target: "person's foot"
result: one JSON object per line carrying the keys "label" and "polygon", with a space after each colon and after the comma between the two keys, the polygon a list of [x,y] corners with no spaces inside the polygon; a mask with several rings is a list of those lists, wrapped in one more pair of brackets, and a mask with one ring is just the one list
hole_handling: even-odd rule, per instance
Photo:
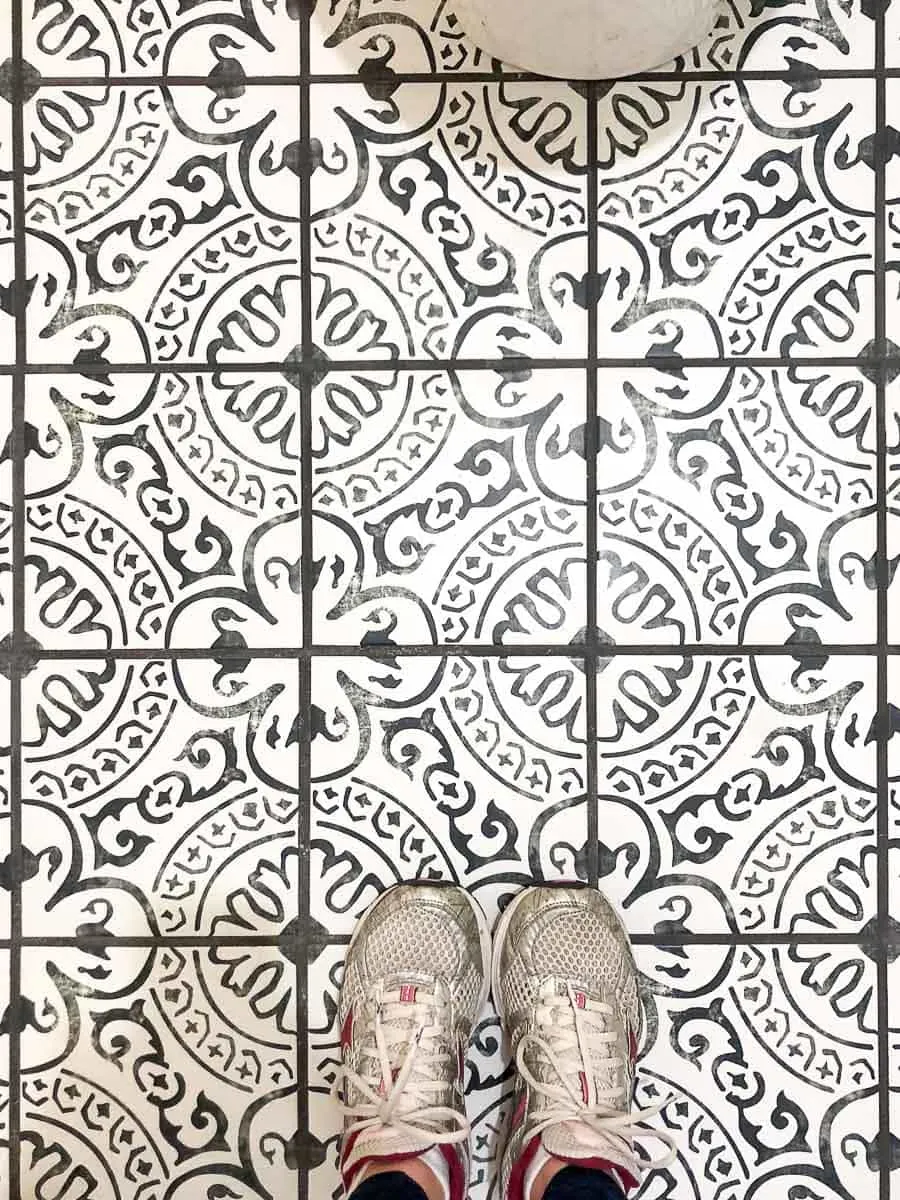
{"label": "person's foot", "polygon": [[[531,1200],[533,1185],[551,1175],[555,1164],[597,1168],[608,1173],[625,1191],[639,1183],[644,1167],[632,1144],[640,1115],[631,1113],[635,1066],[643,1019],[629,938],[611,904],[596,890],[569,886],[527,888],[508,905],[495,933],[493,963],[493,998],[510,1042],[518,1072],[511,1125],[500,1168],[500,1200]],[[653,1134],[671,1147],[670,1135],[660,1132]]]}
{"label": "person's foot", "polygon": [[345,1117],[340,1157],[344,1187],[349,1194],[371,1168],[418,1158],[432,1170],[446,1200],[464,1200],[468,1179],[469,1129],[464,1100],[464,1065],[470,1035],[487,998],[491,938],[480,907],[461,888],[437,885],[403,884],[385,891],[359,922],[348,949],[339,1006],[343,1065],[334,1086]]}

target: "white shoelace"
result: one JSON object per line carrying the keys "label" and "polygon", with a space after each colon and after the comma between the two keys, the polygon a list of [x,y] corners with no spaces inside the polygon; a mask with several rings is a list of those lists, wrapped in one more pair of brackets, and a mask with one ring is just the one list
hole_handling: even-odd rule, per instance
{"label": "white shoelace", "polygon": [[[607,1157],[610,1151],[634,1165],[636,1178],[645,1170],[667,1167],[676,1159],[675,1140],[669,1132],[645,1125],[648,1119],[657,1115],[668,1101],[642,1110],[624,1111],[614,1106],[625,1097],[623,1085],[598,1090],[594,1104],[586,1102],[580,1087],[580,1071],[588,1081],[595,1076],[595,1056],[590,1055],[592,1049],[603,1048],[601,1056],[612,1077],[625,1067],[624,1056],[613,1051],[619,1035],[614,1031],[603,1031],[587,1019],[592,1013],[605,1018],[614,1016],[613,1009],[606,1004],[587,1000],[584,1008],[580,1008],[570,985],[565,995],[550,996],[540,1002],[536,1018],[541,1033],[526,1033],[519,1043],[516,1055],[517,1068],[528,1085],[548,1102],[542,1117],[528,1132],[532,1137],[562,1123],[577,1122],[591,1138],[583,1141],[601,1157]],[[658,1160],[644,1162],[633,1150],[633,1139],[642,1133],[651,1136],[668,1147],[668,1152]],[[560,1080],[559,1087],[537,1079],[525,1060],[529,1047],[539,1050]]]}
{"label": "white shoelace", "polygon": [[[444,1049],[451,1024],[448,1011],[447,1020],[437,1023],[434,1019],[435,1009],[449,1009],[448,1003],[420,989],[415,1003],[400,1002],[398,991],[383,995],[371,1014],[375,1045],[363,1050],[363,1058],[371,1060],[374,1070],[368,1079],[344,1065],[339,1068],[332,1091],[345,1117],[354,1122],[345,1130],[348,1134],[382,1129],[432,1144],[464,1143],[469,1137],[470,1124],[463,1114],[451,1107],[432,1104],[433,1094],[447,1088],[442,1067],[456,1058]],[[342,1086],[346,1082],[366,1099],[362,1102],[350,1105],[343,1100]],[[403,1046],[407,1047],[402,1063],[395,1075],[392,1063]],[[431,1078],[423,1077],[422,1067],[430,1067]],[[370,1080],[380,1075],[381,1083],[373,1087]],[[406,1111],[402,1116],[397,1113],[402,1101]],[[441,1128],[447,1123],[456,1124],[456,1129]],[[413,1078],[417,1064],[420,1069]]]}

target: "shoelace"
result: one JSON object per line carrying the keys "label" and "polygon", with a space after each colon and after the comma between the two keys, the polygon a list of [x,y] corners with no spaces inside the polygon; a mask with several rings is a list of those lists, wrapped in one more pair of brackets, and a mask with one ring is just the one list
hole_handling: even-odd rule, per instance
{"label": "shoelace", "polygon": [[[332,1090],[344,1116],[353,1122],[346,1130],[347,1134],[385,1128],[418,1140],[425,1139],[430,1143],[452,1144],[466,1142],[470,1133],[470,1124],[464,1115],[450,1107],[430,1104],[431,1094],[446,1087],[440,1070],[431,1071],[433,1078],[422,1078],[422,1071],[413,1077],[414,1068],[427,1065],[439,1068],[455,1058],[434,1042],[442,1037],[445,1043],[449,1019],[439,1025],[433,1018],[435,1008],[450,1006],[434,996],[421,994],[414,1004],[399,1002],[399,991],[384,995],[374,1006],[372,1018],[375,1045],[363,1051],[364,1058],[371,1060],[375,1069],[369,1079],[343,1065],[339,1068]],[[342,1089],[345,1081],[366,1099],[351,1105],[344,1101]],[[409,1043],[399,1070],[394,1074],[392,1061],[397,1050]],[[370,1080],[380,1074],[381,1084],[373,1087]],[[440,1127],[447,1122],[459,1127],[449,1130]],[[402,1101],[407,1110],[402,1116],[397,1113]],[[388,1041],[388,1029],[393,1036]]]}
{"label": "shoelace", "polygon": [[[597,1140],[592,1143],[598,1157],[605,1157],[611,1150],[635,1165],[634,1175],[639,1178],[644,1170],[664,1168],[676,1159],[675,1138],[666,1131],[647,1126],[648,1119],[658,1115],[667,1102],[644,1109],[624,1112],[614,1105],[625,1095],[623,1086],[598,1089],[595,1104],[587,1103],[580,1089],[574,1082],[582,1071],[586,1080],[595,1074],[591,1048],[604,1047],[603,1057],[612,1075],[624,1067],[624,1056],[612,1052],[619,1036],[613,1031],[601,1031],[586,1020],[591,1012],[606,1018],[614,1015],[611,1006],[588,1000],[585,1008],[580,1008],[570,985],[566,995],[548,997],[540,1002],[537,1016],[541,1033],[525,1033],[517,1047],[516,1064],[522,1077],[534,1091],[550,1102],[541,1118],[529,1131],[532,1137],[562,1123],[577,1122]],[[540,1051],[560,1080],[560,1087],[538,1080],[525,1060],[526,1051],[532,1047]],[[668,1152],[657,1160],[643,1161],[635,1154],[632,1142],[641,1133],[650,1135],[668,1147]],[[575,1071],[569,1069],[578,1056]]]}

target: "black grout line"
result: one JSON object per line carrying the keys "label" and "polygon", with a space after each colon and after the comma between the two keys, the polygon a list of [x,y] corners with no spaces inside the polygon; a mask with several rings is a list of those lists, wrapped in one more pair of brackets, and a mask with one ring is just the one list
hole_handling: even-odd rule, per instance
{"label": "black grout line", "polygon": [[[292,939],[279,935],[220,936],[216,935],[176,935],[168,936],[162,934],[155,936],[138,936],[130,937],[126,935],[68,936],[57,937],[46,935],[23,936],[20,940],[23,947],[89,948],[88,949],[125,947],[140,949],[162,949],[169,947],[186,949],[195,948],[199,949],[220,946],[231,946],[253,948],[275,948],[292,943]],[[304,940],[299,934],[295,940],[298,945],[306,945]]]}
{"label": "black grout line", "polygon": [[[27,317],[24,299],[26,277],[24,83],[22,5],[17,3],[12,8],[11,26],[13,89],[11,101],[12,141],[12,204],[14,263],[13,285],[15,333],[15,367],[12,379],[11,443],[12,487],[12,616],[11,647],[14,658],[24,645],[25,623],[25,366],[27,358]],[[19,1012],[22,983],[22,807],[23,785],[22,738],[22,678],[14,663],[9,680],[10,714],[10,828],[9,855],[13,877],[10,899],[9,1012]],[[22,1103],[21,1022],[15,1019],[10,1025],[8,1052],[9,1107],[8,1148],[9,1200],[21,1200],[21,1131]]]}
{"label": "black grout line", "polygon": [[[306,660],[298,663],[300,728],[298,743],[298,789],[299,793],[298,820],[298,916],[302,947],[305,952],[309,946],[310,880],[309,848],[310,844],[311,768],[311,663]],[[308,952],[299,953],[295,955],[298,1041],[297,1048],[297,1129],[299,1138],[309,1129],[309,1071],[307,1030],[309,1026]],[[307,1200],[309,1190],[307,1173],[302,1166],[298,1169],[297,1190],[298,1200]]]}
{"label": "black grout line", "polygon": [[877,847],[876,909],[879,946],[877,961],[878,1063],[879,1127],[878,1139],[879,1187],[880,1200],[890,1200],[892,1143],[890,1123],[890,1083],[888,963],[897,950],[889,943],[892,935],[890,904],[888,843],[890,838],[889,707],[889,620],[888,597],[890,583],[887,530],[887,387],[886,346],[886,174],[888,157],[885,64],[886,16],[882,5],[875,19],[875,129],[876,135],[874,273],[875,301],[875,346],[877,356],[881,359],[875,401],[876,447],[876,528],[877,642],[878,646],[876,711],[879,735],[876,741]]}
{"label": "black grout line", "polygon": [[[583,660],[589,652],[587,642],[555,643],[534,642],[526,644],[483,644],[453,643],[377,645],[362,647],[358,644],[271,647],[261,646],[209,648],[128,647],[101,651],[96,649],[36,648],[27,651],[28,669],[39,662],[112,660],[117,661],[192,661],[297,660],[350,657],[360,658],[427,657],[513,658],[541,656]],[[799,660],[809,657],[863,657],[877,655],[881,649],[874,643],[811,644],[705,643],[671,644],[666,643],[620,644],[603,647],[603,658],[620,657],[781,657]],[[900,644],[889,644],[884,649],[889,656],[900,654]]]}
{"label": "black grout line", "polygon": [[588,330],[587,340],[585,457],[586,465],[586,611],[584,627],[586,632],[585,675],[587,827],[587,882],[595,888],[599,881],[599,753],[597,737],[598,673],[598,599],[597,590],[598,526],[596,500],[598,447],[597,442],[598,391],[596,370],[590,365],[596,362],[598,350],[598,295],[594,284],[599,272],[598,230],[596,215],[598,210],[598,171],[595,165],[598,157],[598,97],[596,84],[590,84],[586,96],[586,159],[588,171],[586,189],[587,228]]}
{"label": "black grout line", "polygon": [[[22,861],[22,778],[21,677],[14,671],[9,682],[10,710],[10,826],[9,859],[18,869]],[[11,1020],[8,1032],[8,1110],[9,1200],[21,1200],[20,1171],[21,1119],[21,1029],[19,1020]],[[7,998],[10,1013],[18,1013],[22,978],[22,901],[21,872],[17,869],[10,896],[9,957],[9,988]]]}
{"label": "black grout line", "polygon": [[[313,503],[312,410],[313,386],[310,371],[314,341],[312,327],[312,171],[304,168],[300,176],[301,328],[299,332],[302,371],[300,393],[301,459],[300,463],[302,640],[304,651],[309,652],[313,637]],[[307,655],[298,662],[299,703],[298,773],[298,917],[304,935],[310,930],[310,834],[312,791],[311,772],[312,729],[311,661]],[[308,953],[298,953],[296,957],[298,1046],[297,1105],[298,1138],[309,1134],[309,1091],[308,1030],[309,1026]],[[303,5],[299,29],[300,70],[302,81],[299,109],[299,141],[304,147],[310,145],[310,50],[312,5]],[[309,1174],[301,1162],[298,1169],[297,1200],[309,1200]]]}
{"label": "black grout line", "polygon": [[[871,368],[872,357],[830,355],[783,357],[779,356],[713,357],[666,355],[639,358],[613,355],[597,356],[594,366],[604,370],[737,369],[842,368],[856,371],[862,361]],[[443,371],[450,372],[490,371],[501,374],[523,370],[552,371],[585,368],[585,357],[531,357],[524,355],[498,356],[463,359],[331,359],[328,363],[329,374],[396,371],[425,372]],[[285,363],[273,360],[248,361],[242,366],[187,360],[169,362],[49,363],[26,363],[21,368],[26,375],[74,375],[79,376],[129,374],[165,375],[179,373],[239,375],[248,373],[284,375]],[[0,366],[0,375],[13,375],[18,368],[9,364]],[[884,364],[900,367],[900,356],[884,356]]]}
{"label": "black grout line", "polygon": [[[415,72],[380,70],[375,67],[362,75],[358,72],[304,74],[276,73],[269,75],[247,75],[241,81],[242,86],[257,87],[347,86],[376,87],[379,83],[393,85],[406,84],[431,85],[536,83],[561,88],[583,86],[583,81],[569,81],[525,71]],[[774,82],[796,84],[797,73],[786,68],[781,70],[728,70],[696,69],[646,72],[615,81],[597,81],[603,88],[612,82],[620,88],[639,87],[648,82],[705,83]],[[189,74],[149,74],[143,75],[132,74],[116,75],[77,74],[41,76],[41,88],[60,87],[195,87],[210,90],[209,77]],[[814,74],[817,80],[873,80],[876,76],[876,68],[817,69]],[[898,76],[900,69],[894,68],[884,72],[886,77]]]}

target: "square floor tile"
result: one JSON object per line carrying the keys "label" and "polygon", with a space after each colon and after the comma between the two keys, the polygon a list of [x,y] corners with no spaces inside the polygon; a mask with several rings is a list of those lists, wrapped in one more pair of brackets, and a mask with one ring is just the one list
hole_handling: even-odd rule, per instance
{"label": "square floor tile", "polygon": [[805,644],[874,644],[877,636],[877,599],[872,568],[877,540],[875,390],[867,368],[794,367],[600,370],[597,382],[598,623],[602,642],[671,645],[698,643]]}
{"label": "square floor tile", "polygon": [[275,948],[233,945],[199,949],[106,947],[91,949],[49,945],[23,951],[23,1009],[33,1014],[21,1031],[21,1195],[41,1196],[50,1165],[60,1195],[81,1193],[105,1200],[120,1196],[163,1195],[182,1200],[190,1196],[225,1194],[250,1177],[265,1195],[292,1196],[296,1190],[297,1072],[296,970]]}
{"label": "square floor tile", "polygon": [[252,87],[219,93],[200,86],[167,89],[76,84],[69,88],[40,88],[25,108],[29,358],[34,362],[92,364],[195,361],[226,367],[248,361],[294,364],[300,326],[299,199],[298,179],[299,90],[289,87]]}
{"label": "square floor tile", "polygon": [[787,82],[696,82],[666,79],[615,85],[599,104],[598,278],[596,282],[599,357],[646,358],[771,356],[776,358],[867,357],[874,337],[874,175],[871,164],[875,92],[873,81],[826,80],[798,106]]}
{"label": "square floor tile", "polygon": [[876,919],[877,875],[876,826],[876,659],[857,657],[691,657],[676,653],[645,657],[612,656],[601,663],[597,697],[600,884],[623,909],[630,932],[666,936],[779,933],[800,935],[839,934],[871,938]]}
{"label": "square floor tile", "polygon": [[60,650],[176,646],[233,652],[247,646],[298,645],[301,637],[299,390],[289,377],[246,370],[229,373],[30,375],[26,389],[27,447],[26,595],[28,632],[42,647]]}
{"label": "square floor tile", "polygon": [[210,89],[235,97],[247,76],[297,74],[300,61],[300,4],[293,0],[277,4],[269,0],[215,0],[215,4],[180,3],[173,5],[106,3],[101,0],[81,0],[76,6],[60,0],[29,0],[23,4],[23,53],[32,71],[48,77],[169,76],[195,76],[206,80]]}
{"label": "square floor tile", "polygon": [[241,938],[280,938],[298,914],[299,681],[296,662],[120,662],[98,659],[44,660],[23,681],[23,841],[28,869],[22,896],[25,936],[118,938],[196,936]]}
{"label": "square floor tile", "polygon": [[[674,1137],[678,1155],[673,1165],[650,1175],[641,1194],[654,1198],[688,1195],[704,1200],[743,1200],[749,1194],[787,1199],[808,1193],[830,1200],[846,1195],[875,1195],[878,1180],[864,1150],[878,1129],[875,964],[854,945],[752,946],[637,948],[647,1022],[641,1048],[635,1102],[642,1108],[665,1102],[662,1113],[648,1122]],[[324,1160],[311,1177],[311,1194],[331,1195],[337,1186],[337,1108],[328,1095],[340,1054],[335,1015],[344,949],[324,950],[310,968],[310,1124]],[[469,1055],[467,1107],[473,1123],[472,1197],[495,1195],[499,1159],[511,1111],[512,1085],[498,1019],[489,1009],[477,1029]],[[641,1137],[641,1148],[651,1157],[665,1150],[650,1137]]]}
{"label": "square floor tile", "polygon": [[491,920],[501,898],[533,878],[584,877],[586,848],[584,672],[580,662],[536,656],[502,660],[424,657],[314,660],[312,680],[312,777],[310,885],[312,915],[328,933],[350,934],[359,916],[385,887],[406,879],[450,879],[471,888]]}
{"label": "square floor tile", "polygon": [[493,371],[358,371],[324,374],[312,394],[315,523],[312,547],[318,565],[314,598],[314,642],[343,645],[488,643],[509,645],[583,642],[586,619],[585,429],[586,395],[584,371],[497,369]]}
{"label": "square floor tile", "polygon": [[561,84],[410,84],[373,96],[363,87],[313,87],[311,129],[322,154],[312,176],[313,336],[322,359],[353,359],[389,363],[395,359],[559,358],[584,356],[587,347],[586,118],[584,97]]}

